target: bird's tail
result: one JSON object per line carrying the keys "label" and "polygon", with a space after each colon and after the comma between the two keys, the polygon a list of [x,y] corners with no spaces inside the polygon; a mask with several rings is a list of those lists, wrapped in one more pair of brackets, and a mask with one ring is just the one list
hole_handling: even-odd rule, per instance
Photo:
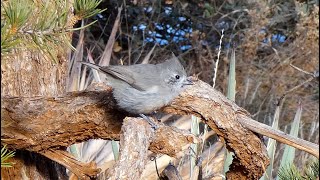
{"label": "bird's tail", "polygon": [[97,70],[102,71],[100,70],[101,66],[91,63],[87,62],[79,61],[78,62],[82,64],[90,67]]}

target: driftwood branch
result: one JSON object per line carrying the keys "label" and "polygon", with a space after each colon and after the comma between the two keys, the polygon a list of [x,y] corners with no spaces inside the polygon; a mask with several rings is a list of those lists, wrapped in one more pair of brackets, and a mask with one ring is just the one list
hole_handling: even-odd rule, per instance
{"label": "driftwood branch", "polygon": [[[99,138],[109,140],[119,140],[122,121],[128,114],[116,110],[116,106],[111,92],[111,88],[102,84],[97,84],[86,91],[70,93],[62,97],[50,98],[35,97],[27,98],[2,98],[2,106],[1,113],[2,117],[1,134],[2,141],[7,144],[9,148],[18,149],[23,149],[36,152],[40,152],[49,149],[61,149],[61,147],[66,147],[78,142],[82,142],[89,139]],[[165,127],[160,124],[161,128],[156,132],[156,137],[149,148],[156,153],[163,153],[172,156],[177,153],[180,147],[170,145],[170,144],[163,145],[162,141],[166,141],[169,139],[160,139],[172,136],[180,138],[180,143],[189,143],[197,140],[191,133],[172,127]],[[157,135],[163,131],[167,131],[167,136]],[[178,141],[170,137],[170,138],[176,144]]]}
{"label": "driftwood branch", "polygon": [[46,151],[39,153],[50,159],[54,160],[67,168],[72,170],[72,171],[77,177],[81,179],[85,179],[89,180],[91,178],[89,177],[94,177],[101,171],[99,170],[94,162],[86,163],[79,162],[78,160],[73,157],[73,155],[65,151],[59,150],[55,150],[49,149]]}
{"label": "driftwood branch", "polygon": [[265,146],[257,136],[251,131],[242,126],[237,120],[238,113],[247,114],[249,117],[249,113],[239,107],[233,102],[228,99],[219,92],[216,91],[206,83],[198,81],[194,87],[188,89],[181,94],[180,97],[175,99],[170,106],[164,108],[165,112],[178,113],[191,113],[199,117],[215,131],[217,135],[224,139],[227,146],[228,150],[235,153],[235,157],[230,167],[230,171],[227,174],[227,179],[259,179],[262,175],[269,164],[269,160]]}
{"label": "driftwood branch", "polygon": [[[63,97],[49,98],[38,97],[26,98],[2,98],[2,117],[1,134],[2,142],[7,143],[9,148],[18,149],[23,149],[39,153],[63,165],[79,177],[92,177],[94,173],[98,171],[93,164],[77,162],[71,155],[64,151],[60,150],[75,143],[95,138],[120,140],[120,131],[123,119],[127,114],[116,110],[115,102],[112,97],[111,89],[103,84],[97,84],[84,92],[79,92],[69,93]],[[169,127],[159,123],[159,128],[155,133],[149,149],[155,153],[161,153],[174,156],[187,144],[197,142],[197,138],[189,132],[184,130],[180,130],[174,127]],[[83,171],[81,170],[89,168]]]}
{"label": "driftwood branch", "polygon": [[[305,151],[311,154],[319,159],[319,145],[310,142],[287,134],[279,130],[275,130],[269,126],[252,119],[250,114],[248,112],[231,101],[219,92],[215,90],[210,88],[206,83],[199,81],[196,88],[191,88],[186,91],[181,95],[184,98],[176,98],[172,104],[164,109],[167,113],[168,112],[183,114],[186,112],[192,113],[204,119],[205,123],[210,124],[213,117],[214,124],[210,126],[212,129],[221,128],[220,125],[226,126],[229,125],[235,125],[227,122],[222,123],[220,118],[227,113],[234,118],[228,120],[235,120],[239,122],[242,126],[256,133],[269,137],[278,141],[296,148],[300,150]],[[212,112],[216,115],[211,118],[207,118],[208,116],[207,108],[205,108],[209,106],[215,112]],[[200,102],[204,99],[203,103]],[[219,135],[219,131],[217,131]],[[195,105],[192,104],[199,104]]]}
{"label": "driftwood branch", "polygon": [[[1,136],[4,142],[10,147],[18,149],[26,149],[31,151],[40,152],[50,149],[57,149],[68,146],[74,143],[94,138],[111,139],[119,139],[122,120],[127,114],[116,110],[116,106],[111,94],[111,89],[102,84],[98,84],[92,88],[82,92],[69,93],[62,97],[50,98],[20,98],[2,97],[2,128]],[[171,105],[163,108],[164,112],[179,114],[192,114],[198,116],[214,130],[220,137],[224,139],[228,149],[235,153],[235,159],[227,176],[231,179],[240,179],[244,178],[257,179],[262,175],[269,162],[265,148],[258,137],[252,132],[255,132],[273,138],[276,140],[290,145],[319,157],[318,145],[297,138],[291,137],[279,131],[275,131],[270,127],[257,122],[253,126],[249,113],[231,101],[204,82],[198,81],[173,101]],[[167,139],[163,139],[163,132],[168,132],[168,130],[161,132],[161,130],[155,132],[159,137],[158,141],[153,140],[150,145],[149,149],[156,153],[165,153],[172,156],[180,150],[174,147],[169,148],[170,143],[163,145],[163,142],[168,142],[174,137],[180,137],[181,141],[190,142],[194,140],[193,136],[180,132],[182,136],[177,136],[177,132],[173,130],[175,128],[168,127],[172,136]]]}
{"label": "driftwood branch", "polygon": [[303,151],[305,151],[313,155],[319,159],[319,145],[304,140],[299,138],[294,137],[279,130],[275,130],[270,127],[270,126],[263,124],[248,117],[247,116],[239,115],[238,121],[244,126],[250,130],[254,132],[258,133],[276,140],[280,142],[291,146]]}

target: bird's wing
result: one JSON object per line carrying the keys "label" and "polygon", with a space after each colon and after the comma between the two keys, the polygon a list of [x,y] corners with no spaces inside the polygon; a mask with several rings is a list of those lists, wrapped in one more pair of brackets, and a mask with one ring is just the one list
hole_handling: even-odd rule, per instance
{"label": "bird's wing", "polygon": [[130,70],[125,66],[119,68],[118,66],[107,66],[105,67],[101,67],[100,69],[101,71],[114,77],[114,78],[122,80],[128,83],[129,84],[133,84],[135,81],[132,76]]}
{"label": "bird's wing", "polygon": [[92,68],[100,71],[113,77],[113,78],[121,80],[127,83],[134,88],[140,91],[152,91],[158,87],[160,78],[157,74],[157,71],[158,73],[156,66],[151,64],[140,64],[128,66],[106,66],[102,67],[98,65],[86,62],[79,62],[81,63]]}
{"label": "bird's wing", "polygon": [[87,62],[79,61],[78,62],[82,64],[90,67],[97,70],[100,70],[101,66],[91,63]]}
{"label": "bird's wing", "polygon": [[157,80],[156,80],[149,75],[146,71],[148,68],[148,72],[155,73],[155,67],[154,65],[150,65],[150,66],[146,64],[142,65],[138,64],[140,65],[124,66],[111,66],[101,67],[100,70],[110,75],[127,83],[133,87],[134,88],[141,91],[147,91],[155,85]]}

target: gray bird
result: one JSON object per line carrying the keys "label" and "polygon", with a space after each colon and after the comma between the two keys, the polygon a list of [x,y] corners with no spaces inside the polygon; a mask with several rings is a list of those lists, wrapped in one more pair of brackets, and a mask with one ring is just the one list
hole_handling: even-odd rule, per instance
{"label": "gray bird", "polygon": [[[103,67],[93,64],[85,62],[80,62],[83,64],[100,71],[106,75],[106,81],[113,89],[113,95],[119,107],[128,112],[134,114],[138,114],[149,121],[151,120],[142,114],[149,114],[170,103],[184,89],[186,85],[193,85],[192,81],[188,79],[185,70],[177,58],[174,56],[165,62],[154,65],[152,64],[139,64],[127,66],[123,65],[107,66]],[[154,124],[149,122],[153,127]]]}

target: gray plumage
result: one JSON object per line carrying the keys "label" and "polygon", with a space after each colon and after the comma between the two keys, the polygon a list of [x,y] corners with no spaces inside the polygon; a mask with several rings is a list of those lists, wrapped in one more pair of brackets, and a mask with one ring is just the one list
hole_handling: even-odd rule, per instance
{"label": "gray plumage", "polygon": [[186,86],[192,84],[192,83],[187,77],[185,70],[177,58],[174,57],[164,62],[156,65],[150,64],[139,64],[128,66],[109,66],[101,67],[91,63],[81,62],[83,64],[89,66],[102,72],[106,75],[106,81],[113,89],[113,95],[117,102],[117,105],[122,109],[130,113],[137,114],[149,114],[162,107],[169,104]]}

